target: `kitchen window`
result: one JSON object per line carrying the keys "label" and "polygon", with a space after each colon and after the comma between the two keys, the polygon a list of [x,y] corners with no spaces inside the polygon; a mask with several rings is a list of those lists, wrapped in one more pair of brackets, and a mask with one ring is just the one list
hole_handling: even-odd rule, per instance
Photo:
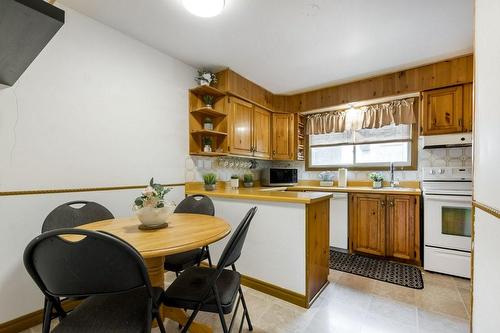
{"label": "kitchen window", "polygon": [[413,150],[416,149],[416,132],[413,128],[413,125],[401,124],[399,125],[393,125],[370,129],[351,129],[338,133],[321,134],[308,136],[308,169],[333,169],[341,167],[347,167],[353,169],[372,168],[370,169],[387,168],[391,162],[406,169],[410,169],[414,168],[413,162]]}

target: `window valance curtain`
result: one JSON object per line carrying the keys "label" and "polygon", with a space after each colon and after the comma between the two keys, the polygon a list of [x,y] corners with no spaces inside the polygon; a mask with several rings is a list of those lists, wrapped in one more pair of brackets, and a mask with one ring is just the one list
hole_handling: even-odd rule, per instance
{"label": "window valance curtain", "polygon": [[346,125],[346,116],[345,112],[331,112],[315,114],[308,116],[306,124],[306,134],[311,135],[324,134],[338,132],[344,132]]}
{"label": "window valance curtain", "polygon": [[393,124],[397,125],[404,124],[410,125],[416,123],[414,111],[414,98],[410,98],[406,99],[398,100],[385,103],[370,105],[364,108],[364,112],[362,124],[363,129],[370,129],[384,127]]}

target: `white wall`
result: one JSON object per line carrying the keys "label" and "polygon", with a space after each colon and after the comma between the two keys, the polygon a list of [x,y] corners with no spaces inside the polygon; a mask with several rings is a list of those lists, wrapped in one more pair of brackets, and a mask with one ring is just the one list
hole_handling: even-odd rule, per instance
{"label": "white wall", "polygon": [[[500,163],[499,133],[500,115],[498,104],[498,95],[500,71],[500,41],[497,37],[500,33],[500,2],[496,0],[476,0],[475,45],[475,126],[474,149],[474,200],[500,211],[500,197],[498,193],[498,185],[500,181],[499,167]],[[474,333],[491,332],[496,332],[500,326],[500,264],[498,259],[500,232],[500,220],[476,208],[475,224],[473,295],[473,313],[472,324]]]}
{"label": "white wall", "polygon": [[[13,87],[0,87],[0,191],[145,184],[152,175],[160,182],[184,182],[185,161],[188,150],[187,131],[187,89],[193,85],[194,69],[145,45],[70,9],[64,8],[66,12],[66,23]],[[22,255],[25,245],[39,233],[42,221],[50,210],[61,203],[79,198],[101,202],[117,216],[131,215],[131,203],[139,190],[0,197],[0,211],[2,218],[0,227],[0,323],[41,308],[40,294],[23,268]],[[170,198],[177,201],[183,197],[183,186],[175,189]]]}

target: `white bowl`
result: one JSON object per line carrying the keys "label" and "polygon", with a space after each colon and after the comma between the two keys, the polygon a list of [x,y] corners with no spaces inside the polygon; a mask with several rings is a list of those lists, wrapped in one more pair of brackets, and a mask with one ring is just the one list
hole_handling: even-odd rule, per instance
{"label": "white bowl", "polygon": [[149,227],[156,226],[160,225],[167,222],[168,218],[174,211],[174,207],[166,202],[165,207],[159,208],[146,207],[140,208],[135,210],[135,213],[140,222],[144,225]]}

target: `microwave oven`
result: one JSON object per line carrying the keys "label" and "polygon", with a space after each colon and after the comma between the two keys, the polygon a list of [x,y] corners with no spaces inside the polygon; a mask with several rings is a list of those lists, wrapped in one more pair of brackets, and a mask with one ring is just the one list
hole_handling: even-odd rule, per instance
{"label": "microwave oven", "polygon": [[298,184],[298,169],[294,168],[266,168],[262,170],[261,179],[261,184],[264,186],[292,186]]}

